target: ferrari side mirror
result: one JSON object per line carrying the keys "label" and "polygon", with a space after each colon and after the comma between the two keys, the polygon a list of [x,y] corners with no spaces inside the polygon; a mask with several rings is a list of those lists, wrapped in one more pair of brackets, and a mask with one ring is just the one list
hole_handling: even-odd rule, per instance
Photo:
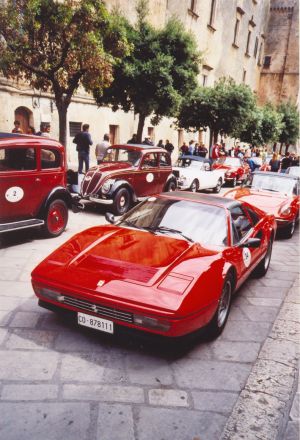
{"label": "ferrari side mirror", "polygon": [[261,243],[261,239],[259,238],[249,238],[249,239],[239,245],[239,247],[244,248],[256,248],[260,247]]}

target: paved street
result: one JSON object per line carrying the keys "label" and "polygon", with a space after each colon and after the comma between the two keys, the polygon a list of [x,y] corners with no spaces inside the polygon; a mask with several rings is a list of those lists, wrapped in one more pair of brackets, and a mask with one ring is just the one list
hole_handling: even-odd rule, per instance
{"label": "paved street", "polygon": [[[298,229],[292,239],[275,241],[270,269],[265,277],[258,279],[252,278],[237,292],[225,330],[218,340],[210,342],[200,336],[184,349],[170,348],[139,336],[125,333],[119,336],[111,336],[81,328],[49,311],[39,308],[30,283],[30,273],[37,263],[76,232],[93,225],[104,223],[103,211],[97,210],[75,214],[71,213],[67,231],[56,239],[39,239],[33,231],[4,237],[0,251],[0,393],[0,440],[60,440],[219,440],[225,427],[231,425],[230,416],[236,417],[243,393],[264,392],[254,387],[263,381],[268,381],[266,364],[270,358],[267,344],[273,340],[279,345],[281,328],[280,313],[287,293],[294,294],[289,303],[289,319],[297,322],[297,294],[299,284],[295,283],[299,269]],[[285,426],[288,420],[287,410],[292,404],[291,398],[297,384],[295,364],[297,353],[286,348],[286,358],[278,359],[278,364],[288,364],[289,374],[281,384],[281,395],[272,397],[275,409],[278,402],[289,401],[281,411],[281,425]],[[257,427],[244,438],[274,439],[266,434],[267,426]],[[299,419],[294,408],[295,423],[291,429],[299,429]],[[287,396],[282,392],[283,388],[290,390]],[[272,415],[266,414],[268,422]]]}

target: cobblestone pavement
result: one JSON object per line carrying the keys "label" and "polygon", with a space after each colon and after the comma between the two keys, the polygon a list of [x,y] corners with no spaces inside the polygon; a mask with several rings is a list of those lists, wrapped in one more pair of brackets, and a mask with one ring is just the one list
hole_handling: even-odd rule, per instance
{"label": "cobblestone pavement", "polygon": [[[298,274],[298,233],[291,240],[276,240],[270,268],[266,276],[260,279],[250,278],[236,295],[227,325],[221,337],[211,343],[200,337],[183,349],[173,348],[147,340],[138,335],[126,334],[112,336],[81,328],[49,311],[39,308],[30,284],[30,274],[35,265],[59,245],[75,233],[87,227],[105,222],[102,213],[91,211],[77,214],[71,213],[67,232],[55,239],[39,239],[34,231],[6,236],[3,240],[0,258],[0,440],[61,440],[218,440],[246,383],[260,351],[280,310],[285,297]],[[290,414],[297,419],[296,409]],[[286,440],[291,440],[287,432]]]}

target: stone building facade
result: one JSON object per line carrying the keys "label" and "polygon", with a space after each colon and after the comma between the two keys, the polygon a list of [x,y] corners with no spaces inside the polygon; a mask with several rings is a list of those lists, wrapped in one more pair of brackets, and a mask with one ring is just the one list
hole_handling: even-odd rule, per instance
{"label": "stone building facade", "polygon": [[[183,22],[187,31],[193,33],[197,41],[199,49],[203,54],[203,63],[199,77],[200,85],[211,86],[221,77],[230,76],[238,83],[248,84],[263,99],[259,89],[266,42],[269,41],[267,27],[274,0],[149,0],[149,21],[156,26],[163,26],[171,16],[176,16]],[[72,140],[81,123],[89,123],[91,134],[95,144],[102,139],[104,133],[110,133],[112,143],[126,142],[137,129],[138,118],[133,112],[127,113],[121,111],[113,112],[108,108],[98,108],[91,97],[83,91],[79,91],[73,99],[68,111],[68,138],[67,142],[68,160],[70,167],[77,165],[75,146]],[[11,131],[14,119],[20,119],[25,130],[29,124],[38,129],[41,122],[51,122],[51,136],[58,138],[58,116],[53,98],[50,94],[31,89],[26,85],[0,78],[0,131]],[[144,136],[150,135],[156,144],[161,139],[168,139],[176,146],[180,146],[183,140],[187,141],[192,138],[203,141],[208,146],[210,136],[207,132],[195,134],[175,130],[170,119],[164,118],[158,126],[152,127],[149,117],[145,122]],[[106,0],[106,5],[110,10],[117,6],[133,23],[136,19],[135,0]],[[290,50],[291,60],[285,62],[287,67],[292,63],[293,55]],[[261,87],[266,88],[267,80],[261,79]],[[92,164],[95,163],[95,156],[91,154]],[[285,47],[281,46],[280,51],[286,52]],[[285,87],[290,85],[285,81]]]}
{"label": "stone building facade", "polygon": [[294,103],[299,103],[299,0],[273,0],[271,3],[268,26],[268,32],[266,36],[265,47],[265,54],[263,66],[260,79],[259,92],[259,98],[262,103],[270,101],[275,104],[279,104],[281,102],[290,101]]}

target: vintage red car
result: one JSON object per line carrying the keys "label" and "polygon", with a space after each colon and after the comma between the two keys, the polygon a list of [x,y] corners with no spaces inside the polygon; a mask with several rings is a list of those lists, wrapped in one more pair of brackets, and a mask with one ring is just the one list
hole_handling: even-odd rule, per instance
{"label": "vintage red car", "polygon": [[40,306],[56,311],[70,311],[77,316],[78,324],[114,334],[120,325],[170,337],[183,336],[205,326],[211,336],[218,336],[225,326],[229,313],[232,295],[254,270],[259,275],[263,275],[268,271],[276,228],[275,217],[245,203],[216,196],[196,193],[175,191],[151,197],[139,204],[115,223],[112,213],[105,214],[112,224],[90,228],[76,235],[41,262],[32,272],[32,284]]}
{"label": "vintage red car", "polygon": [[212,166],[212,169],[222,169],[226,170],[225,173],[225,182],[231,184],[234,188],[238,182],[243,182],[247,180],[249,176],[251,171],[249,165],[241,159],[237,157],[226,156],[222,156],[215,161]]}
{"label": "vintage red car", "polygon": [[66,170],[65,149],[59,142],[42,136],[29,136],[20,134],[0,133],[0,233],[30,228],[38,228],[43,230],[46,236],[54,237],[60,235],[66,227],[68,219],[68,208],[72,206],[72,198],[66,187]]}
{"label": "vintage red car", "polygon": [[108,206],[116,215],[124,214],[135,202],[143,200],[146,197],[164,191],[172,191],[176,189],[176,179],[172,172],[171,159],[169,153],[164,149],[146,145],[114,145],[108,149],[102,163],[89,169],[84,178],[81,185],[81,200],[88,200],[95,203]]}
{"label": "vintage red car", "polygon": [[291,238],[294,232],[296,223],[299,217],[299,205],[300,201],[299,194],[299,184],[300,180],[298,176],[280,173],[255,171],[247,185],[225,193],[224,196],[241,201],[246,201],[270,214],[274,215],[276,219],[278,228],[286,238]]}

